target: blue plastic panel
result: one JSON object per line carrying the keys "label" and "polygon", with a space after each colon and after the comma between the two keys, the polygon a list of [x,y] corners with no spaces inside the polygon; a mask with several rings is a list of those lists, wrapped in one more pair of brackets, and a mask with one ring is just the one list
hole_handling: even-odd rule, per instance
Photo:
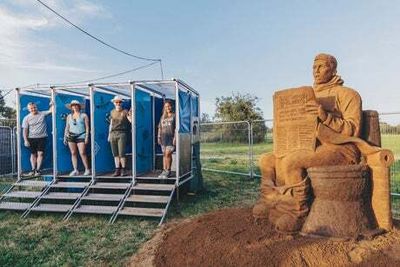
{"label": "blue plastic panel", "polygon": [[136,170],[137,174],[147,172],[152,170],[153,160],[153,136],[152,132],[153,128],[152,111],[152,103],[150,94],[139,90],[135,90],[136,108],[135,116],[136,130]]}
{"label": "blue plastic panel", "polygon": [[94,147],[95,155],[95,162],[96,174],[99,174],[107,172],[112,172],[115,168],[114,164],[114,160],[109,142],[108,143],[109,121],[109,117],[110,113],[114,106],[111,100],[114,96],[114,95],[107,93],[95,91],[93,93],[93,98],[94,112],[93,117],[95,128],[95,137],[94,135],[95,143]]}
{"label": "blue plastic panel", "polygon": [[[73,99],[85,104],[85,109],[80,112],[85,112],[88,116],[90,113],[89,101],[86,101],[84,97],[74,96],[66,94],[57,93],[55,97],[56,109],[55,108],[56,123],[57,145],[56,143],[57,151],[57,169],[59,174],[61,174],[69,172],[73,169],[71,159],[71,154],[68,145],[64,145],[63,141],[64,139],[64,132],[66,124],[66,117],[72,112],[66,107]],[[78,157],[78,168],[82,171],[84,168],[79,155]],[[90,155],[90,144],[88,144],[86,149],[87,155]],[[89,111],[89,113],[86,112]]]}
{"label": "blue plastic panel", "polygon": [[179,90],[178,94],[179,96],[179,123],[179,133],[190,133],[191,123],[191,96],[190,92]]}
{"label": "blue plastic panel", "polygon": [[198,97],[196,95],[192,95],[191,97],[192,105],[192,117],[199,117],[199,111],[198,106],[199,108],[198,101]]}
{"label": "blue plastic panel", "polygon": [[[34,102],[37,106],[39,111],[45,111],[49,109],[49,104],[51,100],[50,98],[38,96],[26,95],[20,94],[20,124],[21,126],[24,117],[30,113],[26,105],[30,102]],[[41,169],[52,169],[53,165],[52,159],[52,116],[48,115],[46,118],[47,130],[48,135],[45,149],[44,158]],[[29,149],[24,146],[24,142],[22,130],[22,126],[21,128],[21,168],[22,172],[26,172],[31,170],[30,157],[30,153]]]}
{"label": "blue plastic panel", "polygon": [[157,154],[162,153],[161,147],[157,142],[158,127],[160,119],[162,115],[163,107],[163,99],[154,97],[155,111],[154,117],[155,115],[155,120],[154,120],[156,125],[154,125],[155,129],[156,129],[155,134],[155,139],[154,139],[156,143],[156,152]]}

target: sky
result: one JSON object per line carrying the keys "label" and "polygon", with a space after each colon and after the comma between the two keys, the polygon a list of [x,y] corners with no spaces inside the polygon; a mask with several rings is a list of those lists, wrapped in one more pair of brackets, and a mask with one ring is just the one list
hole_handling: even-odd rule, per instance
{"label": "sky", "polygon": [[[176,78],[184,80],[201,94],[201,111],[212,115],[215,110],[215,97],[230,96],[233,92],[248,93],[259,98],[258,106],[262,109],[265,119],[272,118],[272,95],[276,90],[313,84],[312,65],[315,55],[321,52],[333,54],[338,59],[338,71],[347,86],[356,89],[363,98],[363,109],[374,109],[380,112],[399,112],[400,89],[398,85],[400,54],[400,1],[347,1],[343,0],[329,1],[306,0],[268,1],[205,0],[199,1],[171,0],[167,1],[93,0],[42,0],[47,4],[81,27],[119,48],[139,56],[163,59],[165,79]],[[149,63],[122,55],[94,41],[61,20],[34,0],[0,0],[0,89],[13,88],[37,83],[52,84],[90,79],[131,69]],[[148,68],[106,81],[123,81],[161,78],[159,64]],[[7,98],[7,103],[13,106],[14,98],[11,93]]]}

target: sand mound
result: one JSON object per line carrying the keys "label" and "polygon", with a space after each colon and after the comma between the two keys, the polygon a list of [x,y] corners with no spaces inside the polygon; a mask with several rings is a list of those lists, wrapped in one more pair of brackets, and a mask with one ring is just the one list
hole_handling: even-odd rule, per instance
{"label": "sand mound", "polygon": [[288,236],[277,233],[269,223],[265,221],[254,223],[250,208],[233,208],[210,213],[196,218],[167,225],[160,229],[152,239],[144,245],[140,251],[132,258],[131,266],[250,266],[345,266],[354,265],[377,266],[400,266],[400,232],[397,227],[394,231],[377,237],[373,240],[353,241],[336,241],[325,239],[318,239],[299,236]]}

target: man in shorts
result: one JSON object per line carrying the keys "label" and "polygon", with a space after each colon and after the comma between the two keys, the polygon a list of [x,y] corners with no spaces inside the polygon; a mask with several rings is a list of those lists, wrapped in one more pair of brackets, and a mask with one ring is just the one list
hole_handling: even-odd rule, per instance
{"label": "man in shorts", "polygon": [[31,176],[37,176],[41,174],[41,167],[43,160],[46,143],[47,135],[46,126],[46,116],[52,114],[52,105],[50,102],[50,110],[41,112],[37,110],[37,106],[34,102],[30,102],[27,106],[30,113],[24,117],[22,124],[23,132],[24,143],[25,147],[29,148],[31,153],[30,159],[32,170],[28,175]]}

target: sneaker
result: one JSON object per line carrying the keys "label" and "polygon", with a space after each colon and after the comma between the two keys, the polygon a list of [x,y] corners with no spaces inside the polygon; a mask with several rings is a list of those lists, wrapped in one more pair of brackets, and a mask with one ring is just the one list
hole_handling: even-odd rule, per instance
{"label": "sneaker", "polygon": [[91,175],[91,171],[92,170],[89,169],[85,170],[85,171],[83,175],[86,176],[87,176]]}
{"label": "sneaker", "polygon": [[79,175],[79,171],[78,170],[74,170],[68,175],[70,176],[74,176]]}
{"label": "sneaker", "polygon": [[41,171],[39,170],[35,170],[34,175],[35,176],[40,176],[41,175]]}
{"label": "sneaker", "polygon": [[164,169],[158,177],[159,178],[166,178],[164,177],[166,172]]}
{"label": "sneaker", "polygon": [[121,168],[120,176],[126,176],[127,174],[126,169],[125,168]]}
{"label": "sneaker", "polygon": [[115,177],[120,176],[121,173],[119,168],[115,169],[115,171],[112,176]]}
{"label": "sneaker", "polygon": [[164,178],[169,178],[171,175],[171,170],[170,172],[169,170],[165,172]]}
{"label": "sneaker", "polygon": [[33,170],[31,171],[26,175],[29,176],[35,176],[35,170]]}

